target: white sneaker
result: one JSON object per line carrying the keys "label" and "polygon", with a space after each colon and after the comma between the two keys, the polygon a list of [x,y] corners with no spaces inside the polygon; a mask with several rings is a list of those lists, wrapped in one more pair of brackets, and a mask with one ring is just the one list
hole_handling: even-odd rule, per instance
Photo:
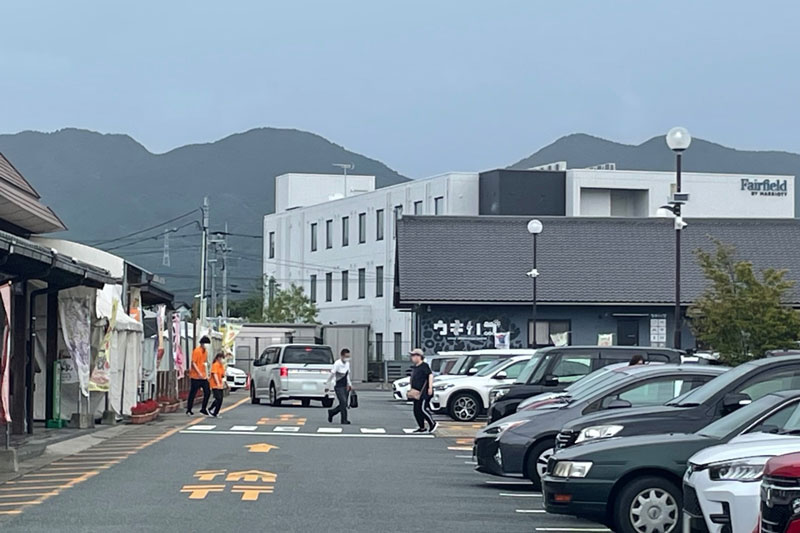
{"label": "white sneaker", "polygon": [[435,421],[433,427],[427,432],[432,434],[435,432],[436,432],[439,427],[439,423]]}

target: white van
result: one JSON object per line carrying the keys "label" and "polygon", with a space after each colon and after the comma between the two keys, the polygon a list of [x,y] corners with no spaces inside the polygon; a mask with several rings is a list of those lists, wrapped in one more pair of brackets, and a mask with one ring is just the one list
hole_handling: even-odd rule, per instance
{"label": "white van", "polygon": [[307,344],[284,344],[267,347],[253,363],[251,382],[251,403],[260,404],[262,399],[267,399],[272,406],[280,406],[283,400],[301,400],[303,407],[309,407],[311,400],[320,401],[325,408],[333,405],[333,393],[326,393],[326,385],[334,363],[334,357],[330,346]]}

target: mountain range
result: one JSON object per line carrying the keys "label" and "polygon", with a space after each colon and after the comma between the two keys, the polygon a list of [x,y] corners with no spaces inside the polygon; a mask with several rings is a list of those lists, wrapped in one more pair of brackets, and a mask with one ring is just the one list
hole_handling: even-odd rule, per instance
{"label": "mountain range", "polygon": [[[288,129],[260,128],[233,135],[211,143],[189,145],[156,155],[127,135],[99,133],[71,128],[48,133],[30,131],[0,135],[0,149],[70,228],[62,237],[97,245],[163,276],[179,299],[188,300],[195,294],[199,269],[200,236],[197,224],[204,195],[209,197],[211,229],[218,232],[228,224],[231,259],[228,278],[244,291],[251,289],[260,277],[262,248],[261,233],[263,215],[274,211],[274,176],[289,172],[336,173],[333,163],[355,163],[355,173],[375,175],[378,188],[400,183],[408,179],[379,161],[348,150],[312,133]],[[626,145],[584,134],[573,134],[561,138],[508,167],[522,169],[557,161],[567,161],[570,168],[580,168],[613,161],[620,170],[673,170],[675,156],[665,147],[663,136],[654,137],[638,145]],[[744,151],[696,138],[684,156],[684,170],[688,171],[800,175],[800,154],[774,151]],[[169,236],[170,266],[163,265],[164,240],[160,233],[166,228],[179,228]],[[157,228],[125,238],[119,238],[152,226]]]}

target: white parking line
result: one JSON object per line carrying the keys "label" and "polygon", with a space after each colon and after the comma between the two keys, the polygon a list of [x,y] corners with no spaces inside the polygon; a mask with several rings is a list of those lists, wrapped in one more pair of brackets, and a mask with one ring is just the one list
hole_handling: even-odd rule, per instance
{"label": "white parking line", "polygon": [[231,431],[255,431],[257,428],[257,426],[245,426],[237,425],[232,427],[231,426]]}
{"label": "white parking line", "polygon": [[463,459],[472,459],[473,456],[471,455],[457,455],[454,457],[458,458]]}
{"label": "white parking line", "polygon": [[300,427],[298,426],[277,426],[273,428],[273,432],[278,432],[295,433],[300,431]]}
{"label": "white parking line", "polygon": [[323,433],[334,434],[342,433],[343,429],[341,428],[318,428],[317,432],[319,433]]}
{"label": "white parking line", "polygon": [[477,462],[471,461],[464,461],[464,463],[468,465],[472,465],[474,466],[478,464]]}
{"label": "white parking line", "polygon": [[596,531],[604,533],[611,533],[611,530],[603,527],[537,527],[535,531],[565,531],[563,532],[580,531],[591,532]]}
{"label": "white parking line", "polygon": [[417,432],[417,428],[413,428],[409,429],[410,428],[404,428],[403,431],[406,434],[411,434],[415,433],[416,430]]}
{"label": "white parking line", "polygon": [[511,497],[532,498],[541,498],[543,494],[539,493],[504,493],[500,492],[498,496],[505,497]]}
{"label": "white parking line", "polygon": [[450,446],[449,445],[448,450],[455,451],[472,451],[472,447],[462,446]]}
{"label": "white parking line", "polygon": [[532,483],[529,481],[485,481],[485,484],[490,485],[521,485],[532,486]]}
{"label": "white parking line", "polygon": [[212,430],[217,427],[214,425],[196,425],[192,426],[193,429],[202,431],[207,430]]}
{"label": "white parking line", "polygon": [[520,514],[543,514],[547,512],[544,510],[535,510],[521,509],[517,509],[516,512]]}
{"label": "white parking line", "polygon": [[[436,438],[434,435],[428,434],[403,435],[399,434],[360,434],[350,433],[335,434],[313,433],[291,433],[278,431],[268,432],[252,432],[230,431],[217,430],[213,431],[195,431],[189,429],[178,432],[183,434],[206,435],[261,435],[277,437],[311,437],[334,438],[378,438],[421,439],[432,439]],[[300,428],[293,428],[292,431],[298,430]]]}
{"label": "white parking line", "polygon": [[387,431],[383,428],[361,428],[360,431],[365,434],[385,434],[386,432]]}

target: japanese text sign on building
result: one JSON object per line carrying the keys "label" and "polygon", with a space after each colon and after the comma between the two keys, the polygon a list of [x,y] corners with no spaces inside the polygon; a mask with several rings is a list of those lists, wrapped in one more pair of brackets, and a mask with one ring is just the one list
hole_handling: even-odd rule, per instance
{"label": "japanese text sign on building", "polygon": [[469,320],[464,322],[458,319],[447,322],[441,319],[433,324],[434,331],[441,337],[459,338],[468,337],[489,337],[494,339],[499,332],[499,321],[473,321]]}

